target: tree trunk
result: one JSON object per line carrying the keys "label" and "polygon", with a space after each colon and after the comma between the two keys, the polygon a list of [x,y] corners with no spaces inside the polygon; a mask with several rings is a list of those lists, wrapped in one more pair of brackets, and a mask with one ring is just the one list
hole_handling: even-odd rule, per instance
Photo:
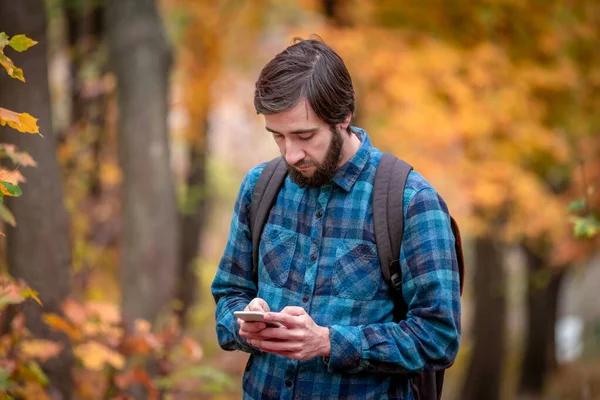
{"label": "tree trunk", "polygon": [[124,176],[123,197],[124,220],[123,245],[121,252],[121,280],[123,317],[126,328],[130,330],[135,319],[142,318],[153,321],[174,297],[179,255],[179,238],[178,219],[174,186],[170,165],[167,122],[169,72],[172,61],[171,50],[166,38],[155,0],[106,0],[106,23],[112,67],[116,74],[119,111],[119,157]]}
{"label": "tree trunk", "polygon": [[53,359],[44,365],[50,381],[49,391],[54,398],[71,399],[72,383],[70,372],[72,356],[66,336],[50,329],[41,319],[41,313],[60,313],[61,304],[70,292],[70,272],[71,252],[69,238],[69,222],[64,203],[56,151],[56,142],[51,123],[51,114],[46,53],[47,45],[45,8],[42,0],[22,0],[12,2],[0,0],[0,31],[4,31],[10,36],[23,33],[40,43],[21,54],[5,49],[16,65],[23,69],[26,83],[12,79],[2,70],[0,76],[0,106],[19,112],[27,112],[36,117],[42,136],[20,133],[8,127],[0,128],[2,142],[14,143],[21,151],[27,151],[37,163],[37,167],[24,167],[19,170],[28,181],[22,185],[23,196],[6,202],[17,220],[17,228],[7,230],[7,252],[10,275],[23,279],[38,292],[44,307],[28,301],[23,307],[28,327],[35,336],[61,341],[66,348],[58,358]]}
{"label": "tree trunk", "polygon": [[524,353],[519,388],[519,394],[521,398],[533,399],[542,398],[546,378],[555,366],[555,327],[557,316],[558,295],[560,290],[560,285],[563,280],[564,272],[551,270],[547,264],[546,260],[527,247],[523,246],[527,261],[528,280],[527,291],[527,328]]}
{"label": "tree trunk", "polygon": [[502,250],[501,246],[490,238],[476,239],[475,246],[474,294],[475,309],[473,328],[474,345],[461,399],[468,400],[496,400],[500,399],[500,393],[506,334],[505,330],[506,322],[505,278]]}

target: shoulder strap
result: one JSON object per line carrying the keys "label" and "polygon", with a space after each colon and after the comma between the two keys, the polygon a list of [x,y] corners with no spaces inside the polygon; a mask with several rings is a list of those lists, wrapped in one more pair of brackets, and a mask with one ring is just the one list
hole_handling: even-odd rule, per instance
{"label": "shoulder strap", "polygon": [[250,229],[252,237],[252,254],[253,276],[254,281],[257,282],[258,260],[258,250],[260,238],[268,217],[270,211],[277,197],[279,191],[282,186],[287,174],[287,167],[282,157],[277,157],[267,163],[257,181],[253,193],[250,210]]}
{"label": "shoulder strap", "polygon": [[404,220],[403,209],[404,188],[412,166],[389,153],[384,153],[377,168],[374,184],[373,199],[373,219],[376,244],[384,279],[393,288],[395,295],[395,317],[404,316],[407,311],[407,306],[402,297],[401,274],[399,263],[400,250],[402,241]]}

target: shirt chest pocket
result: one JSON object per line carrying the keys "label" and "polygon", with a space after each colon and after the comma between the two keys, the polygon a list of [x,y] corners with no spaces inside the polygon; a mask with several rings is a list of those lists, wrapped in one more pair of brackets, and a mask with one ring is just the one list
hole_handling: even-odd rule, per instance
{"label": "shirt chest pocket", "polygon": [[261,261],[258,272],[259,282],[268,284],[279,287],[283,286],[287,281],[293,256],[295,251],[296,245],[297,234],[274,225],[266,225],[259,246],[259,256]]}
{"label": "shirt chest pocket", "polygon": [[336,246],[336,260],[331,282],[334,294],[340,297],[358,300],[371,300],[375,298],[387,298],[387,289],[382,277],[381,269],[378,255],[374,244],[362,241],[340,241]]}

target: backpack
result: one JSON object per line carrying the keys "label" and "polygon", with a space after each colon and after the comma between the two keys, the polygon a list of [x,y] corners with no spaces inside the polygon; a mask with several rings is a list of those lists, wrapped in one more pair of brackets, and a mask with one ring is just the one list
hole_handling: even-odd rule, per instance
{"label": "backpack", "polygon": [[[404,187],[412,166],[388,153],[384,153],[377,168],[374,184],[372,207],[373,207],[373,220],[377,250],[380,259],[383,278],[391,286],[394,299],[394,321],[399,321],[406,318],[408,307],[402,296],[400,262],[399,262],[404,220],[403,211]],[[254,281],[258,282],[258,248],[263,229],[287,174],[287,166],[282,157],[278,157],[267,163],[254,188],[250,211],[250,223],[253,249],[252,256]],[[409,381],[415,400],[440,400],[445,370],[409,373]],[[460,290],[461,296],[463,290],[464,260],[460,233],[456,221],[450,216],[452,232],[455,238],[455,246],[460,278]]]}

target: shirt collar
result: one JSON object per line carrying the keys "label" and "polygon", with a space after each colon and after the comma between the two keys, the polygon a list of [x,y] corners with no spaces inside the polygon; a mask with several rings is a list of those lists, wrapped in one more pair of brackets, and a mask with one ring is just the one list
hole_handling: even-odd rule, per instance
{"label": "shirt collar", "polygon": [[361,142],[360,146],[356,153],[343,165],[337,170],[331,181],[336,184],[346,191],[349,192],[364,169],[371,153],[372,145],[367,134],[362,128],[352,127],[352,131],[358,136]]}

